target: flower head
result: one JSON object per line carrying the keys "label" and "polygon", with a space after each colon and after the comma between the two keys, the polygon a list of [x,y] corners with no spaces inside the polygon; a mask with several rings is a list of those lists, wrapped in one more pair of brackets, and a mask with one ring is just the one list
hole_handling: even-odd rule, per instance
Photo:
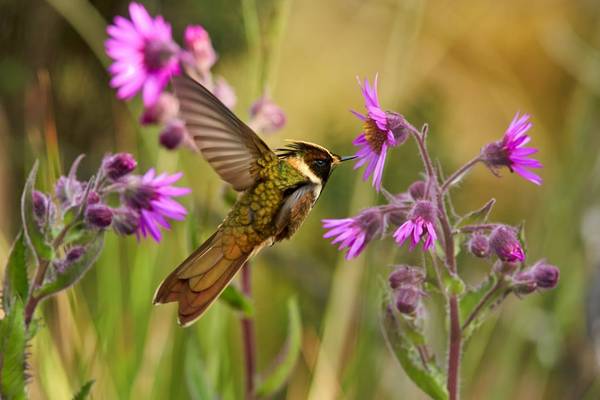
{"label": "flower head", "polygon": [[375,236],[383,234],[385,230],[385,217],[379,208],[373,207],[364,210],[355,217],[342,219],[322,219],[323,227],[330,230],[324,234],[324,238],[336,238],[331,242],[334,244],[339,243],[339,249],[341,250],[345,248],[349,249],[346,255],[346,259],[348,260],[358,256]]}
{"label": "flower head", "polygon": [[529,120],[530,116],[527,114],[521,115],[517,113],[506,131],[502,140],[495,142],[489,144],[482,149],[482,159],[490,169],[494,172],[500,167],[505,166],[512,172],[516,172],[527,180],[535,184],[539,185],[543,182],[539,176],[527,169],[536,168],[542,168],[542,164],[538,161],[527,157],[538,152],[537,148],[526,148],[525,145],[532,139],[525,133],[533,126]]}
{"label": "flower head", "polygon": [[140,223],[140,215],[138,211],[132,208],[128,207],[121,207],[113,210],[113,217],[112,226],[114,230],[117,234],[124,235],[130,235],[136,233],[139,227]]}
{"label": "flower head", "polygon": [[384,111],[380,105],[377,92],[377,77],[376,75],[373,87],[366,78],[364,84],[361,88],[367,111],[366,116],[352,110],[353,114],[364,122],[363,131],[352,143],[359,148],[356,154],[358,158],[355,169],[366,166],[362,179],[366,180],[373,174],[373,185],[378,192],[381,187],[382,175],[388,149],[401,144],[408,138],[407,121],[400,115],[396,113]]}
{"label": "flower head", "polygon": [[501,225],[494,229],[490,235],[489,242],[490,247],[496,254],[500,260],[507,262],[523,261],[525,258],[525,254],[518,239],[514,230],[510,227]]}
{"label": "flower head", "polygon": [[137,92],[142,91],[144,105],[149,106],[155,103],[172,75],[179,73],[179,46],[172,40],[171,27],[160,15],[153,19],[141,4],[133,2],[129,6],[129,12],[131,20],[118,16],[114,19],[114,23],[106,29],[110,37],[105,43],[106,52],[115,62],[108,68],[113,77],[110,82],[111,86],[118,89],[117,96],[121,99],[131,99]]}
{"label": "flower head", "polygon": [[409,285],[422,285],[425,280],[425,274],[423,269],[415,267],[404,265],[400,265],[390,274],[388,278],[389,284],[392,289],[397,289],[402,286]]}
{"label": "flower head", "polygon": [[488,257],[490,252],[490,246],[489,242],[488,237],[480,233],[475,233],[471,238],[468,244],[469,250],[471,253],[477,257],[484,258]]}
{"label": "flower head", "polygon": [[163,174],[156,176],[154,169],[150,169],[144,176],[131,176],[127,181],[123,183],[123,195],[126,204],[139,213],[139,224],[137,230],[137,234],[147,238],[150,234],[158,243],[162,237],[159,227],[161,226],[166,229],[170,229],[170,226],[166,219],[183,220],[187,213],[184,207],[183,207],[172,198],[189,194],[191,189],[173,186],[171,185],[181,178],[181,173],[171,175]]}
{"label": "flower head", "polygon": [[184,37],[185,45],[187,49],[193,57],[197,67],[202,73],[207,74],[210,70],[217,60],[217,56],[208,33],[201,25],[191,25],[185,28]]}
{"label": "flower head", "polygon": [[396,242],[401,246],[408,238],[412,239],[409,248],[412,251],[419,243],[422,237],[424,239],[423,250],[429,250],[434,247],[434,243],[437,239],[437,235],[435,230],[436,208],[430,201],[423,200],[416,202],[406,221],[396,230],[393,236]]}
{"label": "flower head", "polygon": [[237,98],[234,90],[224,78],[219,76],[215,81],[211,91],[224,105],[231,109],[233,109],[237,101]]}

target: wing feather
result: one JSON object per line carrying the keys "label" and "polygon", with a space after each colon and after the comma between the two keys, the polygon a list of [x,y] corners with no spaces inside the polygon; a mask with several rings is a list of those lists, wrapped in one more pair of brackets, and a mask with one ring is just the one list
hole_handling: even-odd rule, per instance
{"label": "wing feather", "polygon": [[253,185],[256,179],[257,161],[264,158],[275,158],[275,154],[249,127],[240,120],[219,100],[207,89],[190,77],[184,74],[173,78],[173,84],[176,95],[180,103],[180,115],[201,153],[221,177],[239,191],[245,190]]}

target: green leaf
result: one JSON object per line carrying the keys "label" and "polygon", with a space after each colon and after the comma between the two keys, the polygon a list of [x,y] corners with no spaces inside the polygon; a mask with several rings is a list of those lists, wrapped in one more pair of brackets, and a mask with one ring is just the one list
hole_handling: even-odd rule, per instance
{"label": "green leaf", "polygon": [[26,351],[27,335],[24,320],[23,302],[17,298],[14,303],[12,308],[8,314],[0,322],[0,398],[7,399],[26,399],[26,391],[25,393],[26,379],[25,372],[26,366],[25,349]]}
{"label": "green leaf", "polygon": [[[416,347],[414,342],[416,331],[409,329],[406,323],[403,322],[401,317],[397,317],[392,308],[388,297],[382,302],[381,317],[381,325],[383,334],[390,349],[397,359],[408,376],[416,385],[433,399],[438,400],[444,400],[448,399],[448,394],[445,383],[446,378],[443,372],[432,360],[428,360],[425,367]],[[418,341],[424,340],[422,335],[416,335],[422,339]]]}
{"label": "green leaf", "polygon": [[73,398],[73,400],[83,400],[87,399],[90,393],[92,385],[95,383],[95,380],[90,380],[84,384]]}
{"label": "green leaf", "polygon": [[254,311],[254,307],[250,301],[238,288],[233,285],[228,285],[225,289],[220,296],[219,299],[223,301],[228,305],[234,309],[243,313],[249,316],[253,315]]}
{"label": "green leaf", "polygon": [[42,298],[49,296],[67,288],[77,282],[89,269],[94,263],[100,254],[103,247],[103,232],[97,232],[96,237],[91,242],[87,244],[84,254],[79,259],[69,266],[68,266],[64,272],[55,274],[55,276],[48,281],[35,292],[35,297]]}
{"label": "green leaf", "polygon": [[[459,301],[459,307],[460,319],[464,324],[467,320],[467,319],[484,298],[495,286],[498,282],[498,277],[494,274],[490,274],[486,278],[478,287],[468,289],[464,296]],[[465,342],[481,324],[487,315],[489,308],[489,304],[492,304],[494,300],[502,292],[497,290],[497,293],[490,298],[486,300],[486,304],[483,309],[479,312],[477,317],[471,322],[463,333],[463,337]]]}
{"label": "green leaf", "polygon": [[4,286],[2,296],[2,302],[5,312],[9,312],[15,297],[25,303],[28,296],[29,287],[27,269],[27,247],[24,236],[21,230],[15,240],[10,251],[5,271],[5,275]]}
{"label": "green leaf", "polygon": [[465,215],[460,219],[456,225],[460,226],[485,223],[487,220],[495,204],[496,200],[493,198],[480,208]]}
{"label": "green leaf", "polygon": [[51,245],[47,242],[34,217],[32,192],[33,192],[37,174],[38,166],[38,162],[36,161],[25,184],[21,200],[21,215],[24,233],[27,242],[38,261],[41,259],[46,260],[53,260],[53,250]]}
{"label": "green leaf", "polygon": [[194,400],[216,399],[218,397],[211,388],[206,380],[207,374],[200,356],[200,352],[199,347],[194,338],[190,336],[187,341],[185,354],[184,367],[185,380],[190,398]]}
{"label": "green leaf", "polygon": [[265,378],[261,379],[256,391],[257,397],[267,397],[274,394],[285,384],[292,372],[300,353],[302,328],[299,308],[296,297],[288,300],[288,334],[286,342],[276,359],[274,365],[271,369],[270,373]]}

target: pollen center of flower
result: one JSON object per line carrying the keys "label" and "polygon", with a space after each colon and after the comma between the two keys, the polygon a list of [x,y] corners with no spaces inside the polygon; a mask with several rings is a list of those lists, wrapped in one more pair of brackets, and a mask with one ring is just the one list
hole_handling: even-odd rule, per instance
{"label": "pollen center of flower", "polygon": [[387,133],[379,129],[376,123],[373,119],[369,118],[365,121],[364,127],[364,131],[365,137],[369,145],[373,151],[379,154],[381,151],[383,145],[387,139]]}
{"label": "pollen center of flower", "polygon": [[149,40],[144,47],[144,62],[148,69],[152,71],[159,70],[167,66],[176,52],[175,46],[172,43],[160,40]]}

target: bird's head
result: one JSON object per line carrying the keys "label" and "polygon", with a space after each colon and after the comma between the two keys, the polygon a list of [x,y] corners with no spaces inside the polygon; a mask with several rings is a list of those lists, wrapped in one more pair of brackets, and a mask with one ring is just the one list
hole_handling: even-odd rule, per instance
{"label": "bird's head", "polygon": [[325,184],[334,168],[341,163],[356,158],[355,156],[342,157],[329,151],[329,150],[319,145],[313,143],[301,141],[292,141],[286,147],[278,150],[279,158],[294,159],[304,165],[298,169],[306,168],[320,180],[322,184]]}

